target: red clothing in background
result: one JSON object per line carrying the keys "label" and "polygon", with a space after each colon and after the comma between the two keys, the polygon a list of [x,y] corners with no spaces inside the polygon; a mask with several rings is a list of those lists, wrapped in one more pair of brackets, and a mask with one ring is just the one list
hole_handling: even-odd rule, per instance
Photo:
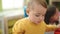
{"label": "red clothing in background", "polygon": [[57,28],[54,33],[55,34],[60,34],[60,28]]}

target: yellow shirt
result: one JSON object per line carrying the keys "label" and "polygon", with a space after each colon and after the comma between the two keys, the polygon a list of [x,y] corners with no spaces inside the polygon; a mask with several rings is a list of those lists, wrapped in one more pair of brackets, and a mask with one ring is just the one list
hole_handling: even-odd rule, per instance
{"label": "yellow shirt", "polygon": [[[15,24],[12,30],[12,33],[15,34],[44,34],[47,28],[48,31],[50,31],[52,29],[54,30],[55,27],[53,25],[52,27],[48,26],[44,23],[44,21],[38,24],[36,24],[32,22],[27,18],[23,18],[25,19],[18,20]],[[49,29],[50,29],[50,30],[49,30]]]}

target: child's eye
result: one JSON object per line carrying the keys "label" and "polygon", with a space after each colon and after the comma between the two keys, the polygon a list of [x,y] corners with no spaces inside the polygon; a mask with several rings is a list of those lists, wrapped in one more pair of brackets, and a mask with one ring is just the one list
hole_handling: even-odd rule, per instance
{"label": "child's eye", "polygon": [[39,17],[41,15],[36,15],[34,16]]}
{"label": "child's eye", "polygon": [[41,15],[44,16],[46,15]]}

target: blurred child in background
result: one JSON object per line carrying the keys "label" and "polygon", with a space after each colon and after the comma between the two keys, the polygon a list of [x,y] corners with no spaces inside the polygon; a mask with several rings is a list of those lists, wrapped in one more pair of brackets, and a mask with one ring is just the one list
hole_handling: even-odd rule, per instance
{"label": "blurred child in background", "polygon": [[58,24],[59,16],[59,12],[58,8],[57,8],[54,6],[49,6],[47,9],[47,11],[45,15],[45,20],[43,20],[47,23],[45,24],[53,24],[51,25],[55,24]]}
{"label": "blurred child in background", "polygon": [[[50,26],[53,25],[58,25],[59,23],[59,11],[57,7],[53,6],[49,6],[47,9],[47,11],[45,15],[45,19],[44,20],[46,24]],[[44,33],[47,34],[54,34],[53,28],[51,31]],[[47,31],[48,31],[48,30],[47,29]]]}

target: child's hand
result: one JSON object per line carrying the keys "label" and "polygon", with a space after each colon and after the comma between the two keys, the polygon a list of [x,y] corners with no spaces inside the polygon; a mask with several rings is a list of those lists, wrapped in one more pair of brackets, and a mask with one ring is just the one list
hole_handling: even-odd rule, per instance
{"label": "child's hand", "polygon": [[60,28],[60,24],[59,25],[58,23],[57,28]]}

